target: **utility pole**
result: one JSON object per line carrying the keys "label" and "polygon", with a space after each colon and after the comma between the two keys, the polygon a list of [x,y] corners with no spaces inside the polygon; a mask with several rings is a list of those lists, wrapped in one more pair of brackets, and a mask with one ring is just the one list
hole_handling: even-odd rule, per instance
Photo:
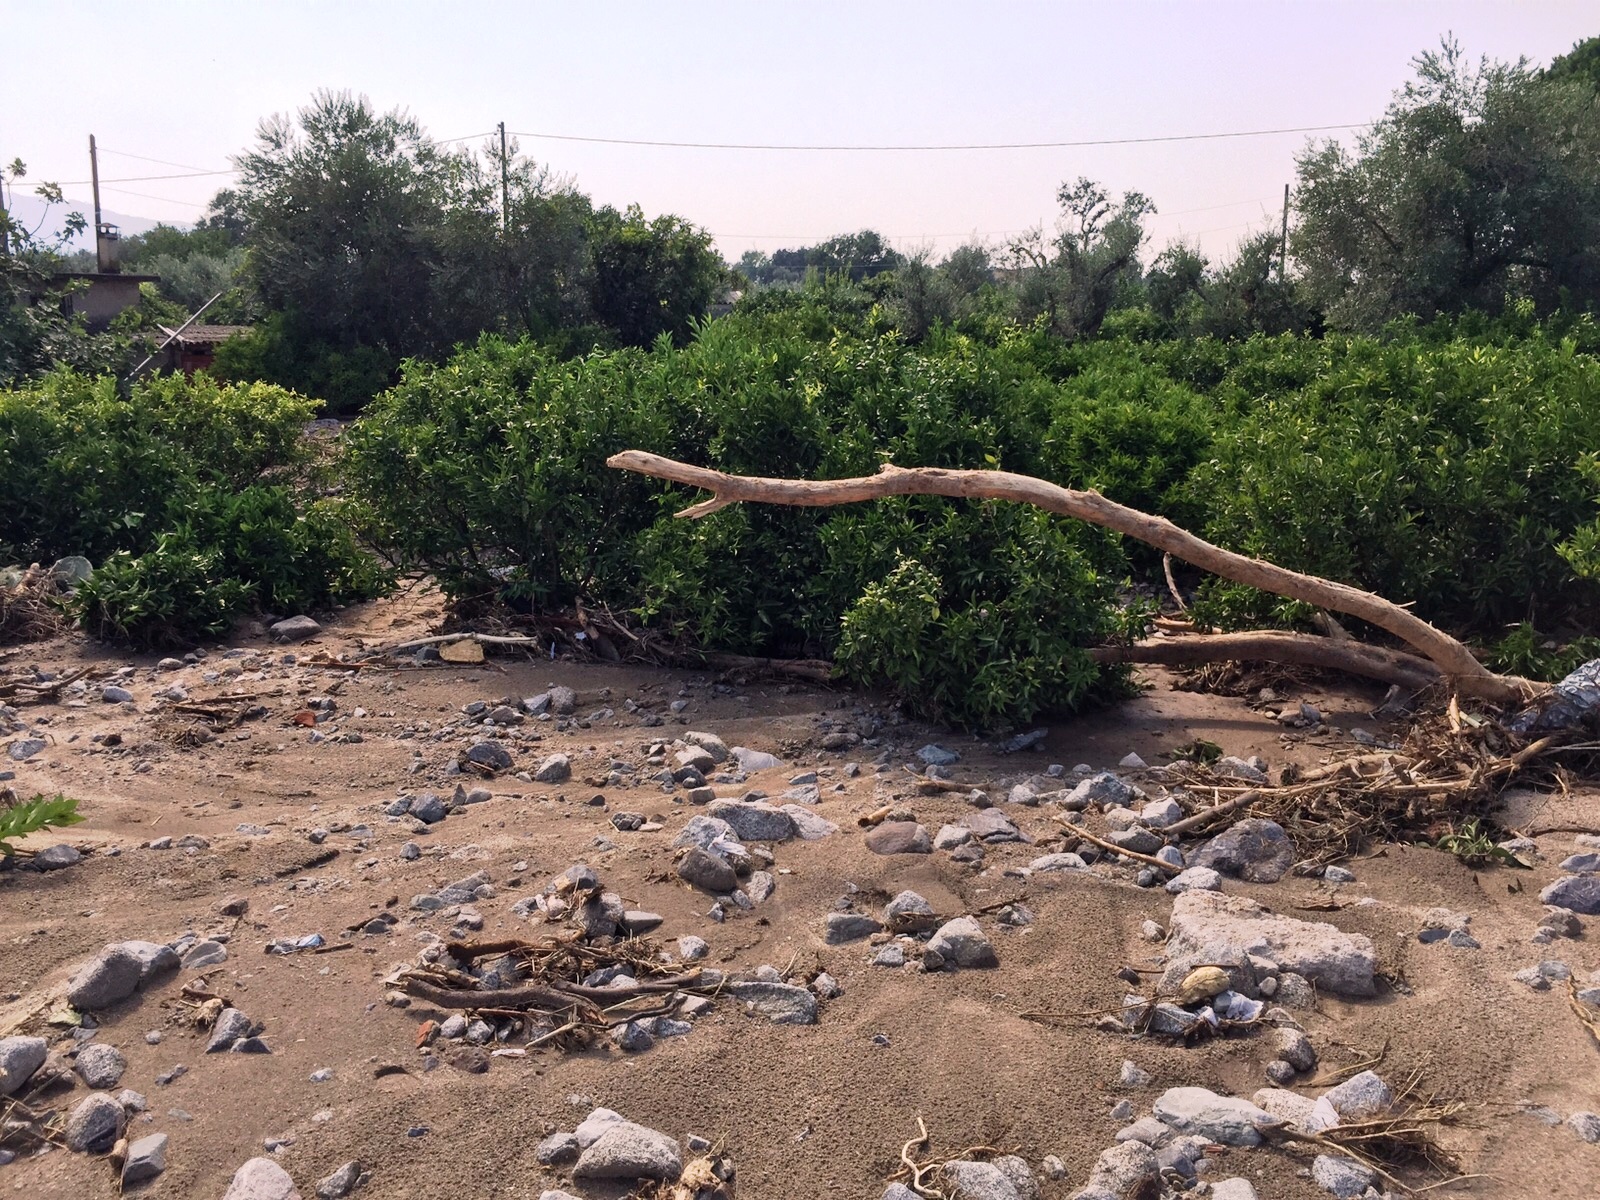
{"label": "utility pole", "polygon": [[1284,284],[1286,271],[1287,226],[1290,196],[1290,186],[1287,182],[1284,186],[1284,194],[1280,248],[1280,286]]}
{"label": "utility pole", "polygon": [[5,192],[6,178],[3,168],[0,168],[0,258],[9,257],[9,220]]}
{"label": "utility pole", "polygon": [[95,232],[98,241],[102,219],[100,189],[99,185],[96,140],[94,134],[89,134],[89,149],[91,160],[91,169],[93,193]]}
{"label": "utility pole", "polygon": [[507,137],[505,125],[502,120],[498,125],[501,148],[502,202],[502,227],[503,233],[508,232],[509,224],[509,179]]}

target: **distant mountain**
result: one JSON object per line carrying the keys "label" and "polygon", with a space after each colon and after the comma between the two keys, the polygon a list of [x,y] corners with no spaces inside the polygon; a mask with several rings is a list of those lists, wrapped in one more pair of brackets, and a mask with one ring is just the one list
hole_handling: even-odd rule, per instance
{"label": "distant mountain", "polygon": [[[70,213],[80,212],[85,216],[86,230],[68,244],[67,250],[93,250],[93,202],[69,198],[60,205],[50,205],[31,193],[12,196],[12,216],[17,223],[30,230],[39,225],[38,236],[45,240],[61,232]],[[187,223],[159,221],[103,208],[102,219],[119,227],[123,236],[145,233],[162,223],[185,228]]]}

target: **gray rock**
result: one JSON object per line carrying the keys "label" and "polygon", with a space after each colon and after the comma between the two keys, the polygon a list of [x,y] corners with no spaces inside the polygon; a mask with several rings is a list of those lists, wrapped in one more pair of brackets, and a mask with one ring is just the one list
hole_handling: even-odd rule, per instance
{"label": "gray rock", "polygon": [[928,943],[928,949],[940,955],[944,961],[962,968],[993,968],[999,965],[993,946],[976,921],[966,917],[959,917],[947,922],[938,929]]}
{"label": "gray rock", "polygon": [[744,803],[734,800],[719,800],[711,803],[707,810],[710,816],[725,821],[740,840],[750,842],[783,842],[794,838],[798,832],[795,821],[787,812],[763,803]]}
{"label": "gray rock", "polygon": [[744,890],[753,903],[759,904],[765,902],[773,894],[776,884],[776,878],[770,872],[758,870],[752,872],[747,881]]}
{"label": "gray rock", "polygon": [[677,944],[680,958],[685,962],[698,961],[705,958],[709,952],[709,944],[703,939],[694,935],[685,935],[678,938]]}
{"label": "gray rock", "polygon": [[881,1200],[924,1200],[916,1193],[901,1183],[890,1183],[881,1197]]}
{"label": "gray rock", "polygon": [[316,1193],[320,1200],[339,1200],[355,1189],[362,1176],[362,1167],[359,1161],[352,1160],[343,1164],[333,1172],[318,1181],[316,1188]]}
{"label": "gray rock", "polygon": [[168,1136],[163,1133],[154,1133],[133,1141],[129,1144],[120,1181],[124,1187],[156,1177],[164,1171]]}
{"label": "gray rock", "polygon": [[898,931],[919,931],[935,928],[939,922],[930,903],[922,895],[910,890],[903,890],[891,899],[883,909],[885,922]]}
{"label": "gray rock", "polygon": [[1070,852],[1058,852],[1042,856],[1031,861],[1028,868],[1032,873],[1043,873],[1087,870],[1087,863],[1080,855]]}
{"label": "gray rock", "polygon": [[733,747],[730,752],[742,771],[751,774],[781,767],[783,762],[769,753],[754,750],[743,747]]}
{"label": "gray rock", "polygon": [[193,969],[220,964],[228,960],[228,953],[224,944],[208,939],[197,943],[183,956],[182,964],[185,968]]}
{"label": "gray rock", "polygon": [[1220,1096],[1206,1089],[1195,1087],[1177,1087],[1166,1090],[1152,1106],[1155,1116],[1179,1132],[1201,1136],[1227,1145],[1254,1146],[1261,1142],[1260,1125],[1272,1124],[1273,1118],[1250,1102],[1237,1098]]}
{"label": "gray rock", "polygon": [[1140,821],[1152,829],[1163,829],[1175,823],[1183,818],[1183,810],[1176,800],[1166,798],[1149,802],[1140,811]]}
{"label": "gray rock", "polygon": [[972,830],[956,825],[942,825],[934,836],[933,841],[933,849],[938,850],[952,850],[971,841],[973,837]]}
{"label": "gray rock", "polygon": [[570,760],[567,755],[557,753],[546,757],[534,773],[534,781],[544,783],[561,783],[571,778]]}
{"label": "gray rock", "polygon": [[1061,807],[1071,810],[1080,810],[1093,806],[1098,807],[1108,805],[1125,806],[1136,798],[1137,794],[1134,788],[1109,772],[1101,772],[1082,779],[1061,801]]}
{"label": "gray rock", "polygon": [[1233,1177],[1212,1183],[1211,1200],[1258,1200],[1258,1195],[1252,1183],[1241,1177]]}
{"label": "gray rock", "polygon": [[1271,1116],[1303,1132],[1312,1132],[1315,1123],[1313,1114],[1316,1108],[1316,1101],[1284,1088],[1266,1088],[1257,1091],[1252,1097],[1253,1103]]}
{"label": "gray rock", "polygon": [[1600,875],[1567,875],[1556,880],[1540,891],[1540,899],[1542,903],[1559,907],[1584,915],[1600,915]]}
{"label": "gray rock", "polygon": [[475,744],[467,750],[465,757],[472,763],[494,770],[506,770],[511,768],[514,760],[511,754],[501,743],[494,741],[483,741]]}
{"label": "gray rock", "polygon": [[1314,1183],[1341,1200],[1352,1200],[1363,1195],[1376,1179],[1374,1171],[1350,1158],[1319,1155],[1312,1161],[1311,1176]]}
{"label": "gray rock", "polygon": [[1212,768],[1215,773],[1225,775],[1252,783],[1269,783],[1268,777],[1263,769],[1255,763],[1233,756],[1225,756],[1217,761]]}
{"label": "gray rock", "polygon": [[1350,883],[1356,880],[1354,873],[1343,867],[1335,865],[1327,866],[1323,873],[1324,880],[1331,883]]}
{"label": "gray rock", "polygon": [[726,894],[736,889],[738,885],[737,876],[732,866],[718,856],[698,847],[690,847],[678,864],[677,871],[679,877],[693,886],[714,894]]}
{"label": "gray rock", "polygon": [[582,1198],[575,1196],[571,1193],[564,1190],[556,1189],[546,1189],[540,1193],[539,1200],[582,1200]]}
{"label": "gray rock", "polygon": [[723,763],[729,758],[730,752],[723,739],[713,733],[689,731],[683,735],[683,741],[690,745],[701,749],[711,756],[713,764]]}
{"label": "gray rock", "polygon": [[99,1153],[110,1149],[123,1132],[126,1120],[126,1112],[112,1095],[102,1092],[94,1092],[84,1098],[69,1113],[64,1132],[64,1140],[69,1150],[85,1153]]}
{"label": "gray rock", "polygon": [[139,957],[121,945],[114,944],[106,947],[74,976],[68,988],[68,1001],[75,1009],[91,1011],[108,1007],[130,996],[139,986],[143,972],[143,965]]}
{"label": "gray rock", "polygon": [[1600,1114],[1587,1111],[1577,1111],[1568,1117],[1566,1124],[1586,1143],[1600,1143]]}
{"label": "gray rock", "polygon": [[757,980],[727,984],[727,991],[750,1010],[766,1017],[775,1024],[809,1025],[816,1023],[817,1011],[816,998],[808,989],[791,985]]}
{"label": "gray rock", "polygon": [[1017,1191],[1005,1173],[994,1163],[959,1160],[945,1163],[942,1173],[950,1186],[951,1200],[1019,1200]]}
{"label": "gray rock", "polygon": [[65,844],[58,844],[46,848],[34,854],[28,863],[34,870],[44,872],[64,869],[77,865],[84,856],[72,846]]}
{"label": "gray rock", "polygon": [[236,1042],[250,1035],[252,1024],[249,1018],[240,1010],[231,1007],[223,1009],[213,1025],[205,1053],[217,1053],[231,1050]]}
{"label": "gray rock", "polygon": [[801,805],[795,804],[780,805],[780,811],[788,814],[795,823],[797,835],[804,841],[813,841],[820,840],[838,832],[839,826]]}
{"label": "gray rock", "polygon": [[133,693],[127,689],[116,685],[106,685],[102,690],[102,700],[106,703],[131,703],[134,699]]}
{"label": "gray rock", "polygon": [[1393,1093],[1375,1072],[1367,1070],[1352,1077],[1326,1092],[1324,1096],[1343,1120],[1351,1121],[1374,1117],[1386,1111],[1394,1101]]}
{"label": "gray rock", "polygon": [[731,825],[719,818],[696,813],[685,825],[670,845],[674,848],[693,846],[708,850],[713,843],[721,839],[736,841],[736,836]]}
{"label": "gray rock", "polygon": [[543,1165],[559,1165],[576,1160],[581,1149],[575,1134],[559,1131],[550,1135],[540,1142],[535,1151],[536,1161]]}
{"label": "gray rock", "polygon": [[831,945],[839,945],[869,937],[885,928],[881,922],[867,914],[848,912],[833,912],[828,914],[825,923],[825,941]]}
{"label": "gray rock", "polygon": [[1123,830],[1110,832],[1106,840],[1120,849],[1143,855],[1151,855],[1163,845],[1159,836],[1145,828],[1135,826]]}
{"label": "gray rock", "polygon": [[277,1162],[265,1157],[257,1157],[249,1160],[239,1168],[221,1200],[301,1200],[301,1196],[287,1172]]}
{"label": "gray rock", "polygon": [[1172,895],[1191,890],[1219,891],[1221,886],[1221,877],[1217,871],[1209,867],[1195,866],[1184,870],[1167,881],[1164,889]]}
{"label": "gray rock", "polygon": [[888,968],[898,968],[904,966],[906,961],[905,950],[899,942],[892,942],[882,946],[873,957],[871,965]]}
{"label": "gray rock", "polygon": [[126,1058],[113,1046],[102,1043],[90,1043],[79,1051],[74,1066],[77,1073],[90,1088],[98,1090],[110,1089],[118,1084],[127,1066]]}
{"label": "gray rock", "polygon": [[1156,1153],[1148,1146],[1136,1140],[1122,1141],[1102,1152],[1091,1171],[1086,1190],[1091,1193],[1097,1191],[1121,1200],[1125,1197],[1159,1194],[1160,1165]]}
{"label": "gray rock", "polygon": [[434,793],[422,793],[412,799],[409,809],[410,815],[427,824],[435,824],[444,820],[449,812],[442,798]]}
{"label": "gray rock", "polygon": [[[1328,992],[1352,996],[1371,996],[1375,991],[1376,951],[1365,935],[1347,934],[1329,924],[1275,916],[1250,900],[1214,892],[1187,891],[1174,899],[1167,947],[1169,957],[1190,956],[1209,962],[1254,955],[1270,960],[1283,972],[1298,974]],[[1287,982],[1280,976],[1280,990]]]}
{"label": "gray rock", "polygon": [[573,1170],[573,1178],[584,1180],[622,1179],[626,1180],[649,1179],[676,1181],[682,1170],[681,1150],[676,1140],[664,1134],[627,1121],[619,1120],[608,1124],[598,1136],[582,1150]]}
{"label": "gray rock", "polygon": [[999,808],[988,808],[974,811],[962,817],[959,824],[970,830],[974,837],[990,843],[1013,842],[1027,840],[1008,816]]}
{"label": "gray rock", "polygon": [[47,1042],[43,1038],[20,1036],[0,1038],[0,1096],[9,1096],[20,1090],[45,1062],[48,1054]]}
{"label": "gray rock", "polygon": [[306,615],[299,615],[274,623],[270,628],[271,635],[280,642],[299,642],[317,635],[322,632],[322,628],[318,622]]}
{"label": "gray rock", "polygon": [[650,932],[660,927],[664,922],[664,918],[659,914],[642,910],[625,910],[622,915],[620,926],[629,936],[639,936]]}
{"label": "gray rock", "polygon": [[1317,1064],[1316,1052],[1306,1035],[1299,1030],[1288,1028],[1279,1028],[1274,1035],[1278,1057],[1287,1062],[1297,1071],[1303,1072],[1312,1070]]}
{"label": "gray rock", "polygon": [[1146,1116],[1119,1130],[1114,1137],[1114,1142],[1138,1141],[1154,1149],[1171,1140],[1174,1135],[1173,1130],[1163,1122],[1152,1116]]}
{"label": "gray rock", "polygon": [[1252,882],[1271,883],[1280,879],[1293,864],[1295,856],[1293,844],[1278,823],[1261,818],[1246,818],[1206,843],[1193,856],[1191,865],[1210,867],[1220,872]]}
{"label": "gray rock", "polygon": [[935,744],[929,744],[921,748],[917,753],[917,758],[927,765],[932,766],[948,766],[960,761],[961,757],[959,753]]}
{"label": "gray rock", "polygon": [[1559,869],[1563,871],[1575,874],[1587,874],[1600,873],[1600,852],[1592,850],[1570,856],[1561,863]]}
{"label": "gray rock", "polygon": [[120,948],[132,954],[139,959],[141,966],[140,988],[147,986],[157,977],[180,967],[180,957],[170,945],[136,940],[117,943]]}
{"label": "gray rock", "polygon": [[883,822],[867,833],[865,840],[866,847],[873,853],[886,856],[900,854],[929,854],[932,850],[931,839],[925,827],[918,823],[909,821]]}
{"label": "gray rock", "polygon": [[619,1049],[629,1053],[639,1053],[650,1049],[654,1043],[651,1022],[642,1020],[634,1020],[614,1028],[612,1032],[612,1040]]}
{"label": "gray rock", "polygon": [[25,738],[12,742],[8,748],[9,757],[14,761],[25,762],[42,752],[48,747],[48,742],[43,739],[33,738]]}
{"label": "gray rock", "polygon": [[1124,1060],[1119,1070],[1118,1082],[1119,1086],[1131,1088],[1144,1087],[1152,1081],[1149,1073],[1138,1066],[1130,1060]]}

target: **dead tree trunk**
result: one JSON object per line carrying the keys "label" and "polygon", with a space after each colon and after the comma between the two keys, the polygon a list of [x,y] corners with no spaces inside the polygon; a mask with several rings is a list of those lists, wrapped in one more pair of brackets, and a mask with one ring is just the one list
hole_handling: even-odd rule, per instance
{"label": "dead tree trunk", "polygon": [[1505,705],[1520,705],[1548,686],[1491,672],[1463,644],[1393,602],[1355,587],[1286,569],[1218,547],[1162,519],[1110,501],[1097,492],[1067,489],[1037,478],[999,471],[884,466],[876,476],[820,481],[757,478],[730,475],[632,449],[610,457],[607,465],[711,491],[713,498],[685,509],[677,515],[695,519],[741,501],[817,508],[905,494],[1012,500],[1112,529],[1230,580],[1360,619],[1386,631],[1419,652],[1420,657],[1319,637],[1278,633],[1183,637],[1094,650],[1099,661],[1188,662],[1254,658],[1332,667],[1417,688],[1441,681],[1463,694]]}

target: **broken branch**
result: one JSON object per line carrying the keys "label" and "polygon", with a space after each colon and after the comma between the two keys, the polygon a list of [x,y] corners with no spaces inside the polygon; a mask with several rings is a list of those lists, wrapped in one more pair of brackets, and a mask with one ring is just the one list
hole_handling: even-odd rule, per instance
{"label": "broken branch", "polygon": [[1097,492],[1068,489],[1037,478],[1008,472],[884,466],[876,476],[817,481],[734,476],[632,449],[610,457],[607,465],[711,491],[713,498],[680,511],[679,517],[698,518],[737,502],[823,507],[893,496],[918,495],[1013,500],[1112,529],[1227,579],[1366,621],[1405,642],[1431,662],[1446,683],[1466,694],[1503,704],[1521,704],[1547,688],[1528,680],[1491,673],[1462,643],[1398,605],[1359,588],[1296,572],[1218,547],[1160,517],[1149,515],[1108,500]]}

